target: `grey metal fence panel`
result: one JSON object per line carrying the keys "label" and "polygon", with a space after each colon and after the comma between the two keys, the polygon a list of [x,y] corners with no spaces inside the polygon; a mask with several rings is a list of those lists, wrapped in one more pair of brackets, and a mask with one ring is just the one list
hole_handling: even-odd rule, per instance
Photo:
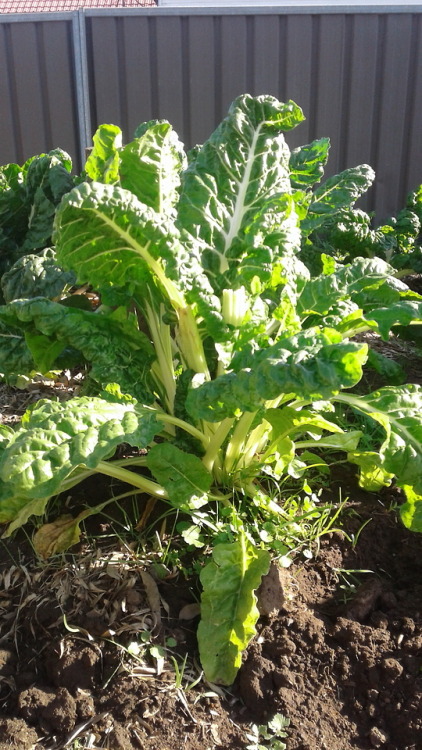
{"label": "grey metal fence panel", "polygon": [[277,8],[165,8],[133,10],[87,10],[61,16],[27,17],[15,24],[0,16],[0,164],[10,160],[21,161],[29,155],[60,145],[77,159],[100,122],[112,122],[121,126],[127,139],[139,123],[155,117],[170,120],[187,146],[202,142],[224,116],[233,97],[247,91],[253,94],[269,93],[281,99],[294,99],[303,109],[308,120],[287,137],[292,147],[326,135],[332,142],[328,175],[360,163],[369,163],[377,172],[377,183],[362,204],[382,218],[400,209],[407,192],[422,183],[422,6],[376,7],[298,7]]}
{"label": "grey metal fence panel", "polygon": [[0,26],[0,163],[13,162],[21,163],[31,156],[60,146],[68,150],[79,165],[80,141],[78,114],[78,103],[74,49],[74,17],[71,13],[64,16],[45,14],[43,19],[39,17],[35,20],[28,14],[22,22],[2,20]]}
{"label": "grey metal fence panel", "polygon": [[140,121],[156,117],[169,119],[188,147],[202,141],[223,117],[232,99],[245,91],[255,94],[270,93],[282,99],[293,98],[304,110],[308,121],[288,136],[289,144],[295,146],[321,136],[329,136],[332,144],[327,175],[360,163],[370,163],[377,172],[377,183],[362,204],[382,218],[400,208],[407,192],[422,182],[421,95],[422,56],[420,12],[333,12],[328,12],[278,12],[256,13],[238,9],[236,13],[224,13],[203,9],[201,13],[172,10],[171,14],[152,12],[130,16],[103,16],[86,11],[88,26],[88,57],[92,65],[91,111],[93,122],[112,121],[121,124],[128,138]]}

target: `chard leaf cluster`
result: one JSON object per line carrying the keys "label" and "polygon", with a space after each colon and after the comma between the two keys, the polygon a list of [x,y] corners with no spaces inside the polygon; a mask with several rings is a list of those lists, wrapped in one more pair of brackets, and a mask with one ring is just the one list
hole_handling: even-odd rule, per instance
{"label": "chard leaf cluster", "polygon": [[[72,163],[69,155],[60,149],[56,149],[46,154],[29,158],[22,167],[11,163],[0,168],[0,278],[8,271],[16,261],[22,262],[25,255],[37,253],[50,245],[56,208],[64,194],[70,191],[76,180],[71,176]],[[2,282],[2,290],[6,300],[11,299],[8,290],[9,279],[5,288]]]}
{"label": "chard leaf cluster", "polygon": [[[123,147],[119,127],[106,125],[99,128],[80,183],[64,195],[55,215],[54,244],[58,267],[97,291],[102,303],[96,310],[80,310],[46,296],[24,299],[13,296],[0,310],[0,369],[15,372],[32,365],[45,370],[71,350],[78,351],[97,387],[97,395],[76,397],[65,403],[40,402],[25,416],[19,429],[2,431],[0,449],[0,521],[8,524],[7,534],[45,511],[49,499],[96,472],[119,480],[164,502],[192,519],[195,530],[223,511],[234,531],[231,540],[216,539],[212,561],[203,570],[202,618],[198,636],[203,665],[208,679],[229,685],[258,618],[254,591],[269,562],[264,539],[259,543],[239,509],[247,501],[274,525],[283,523],[282,504],[266,491],[265,477],[277,480],[306,471],[305,453],[310,461],[327,450],[342,451],[360,470],[364,487],[376,475],[380,483],[398,482],[408,497],[401,516],[407,527],[421,531],[422,465],[422,390],[417,386],[386,387],[365,397],[348,392],[361,381],[369,346],[353,337],[370,330],[387,339],[392,328],[422,322],[422,299],[394,277],[394,268],[381,258],[360,257],[345,265],[326,257],[322,273],[313,279],[303,260],[303,241],[341,211],[349,211],[374,177],[367,165],[348,170],[318,186],[329,152],[326,138],[290,152],[284,134],[305,119],[295,102],[281,103],[272,97],[243,95],[234,101],[225,119],[207,141],[188,156],[168,122],[151,121],[140,126],[131,142]],[[59,551],[78,538],[80,515],[73,521],[67,517],[45,533],[39,550]],[[383,437],[369,450],[361,429],[337,421],[334,405],[339,403],[379,425]],[[125,462],[113,457],[120,442],[148,452]]]}
{"label": "chard leaf cluster", "polygon": [[329,255],[343,263],[350,263],[356,257],[380,258],[386,260],[394,267],[396,275],[401,276],[412,273],[420,273],[422,269],[422,250],[421,246],[422,234],[422,189],[420,187],[407,196],[405,207],[395,216],[388,219],[381,226],[374,226],[373,216],[362,210],[346,206],[333,215],[328,215],[318,226],[314,225],[305,242],[303,248],[309,268],[314,272],[321,270],[323,263],[322,255]]}

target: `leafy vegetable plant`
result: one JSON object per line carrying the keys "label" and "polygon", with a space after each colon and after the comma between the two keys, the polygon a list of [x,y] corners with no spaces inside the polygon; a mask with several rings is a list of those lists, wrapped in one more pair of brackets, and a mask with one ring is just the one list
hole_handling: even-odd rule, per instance
{"label": "leafy vegetable plant", "polygon": [[[65,195],[57,211],[54,235],[58,264],[98,290],[103,304],[94,312],[71,308],[45,298],[15,299],[0,309],[0,322],[16,332],[16,346],[2,362],[12,367],[22,354],[22,341],[39,365],[47,368],[67,346],[78,349],[90,364],[99,394],[74,398],[63,404],[41,401],[27,413],[16,431],[1,427],[0,518],[10,533],[33,515],[43,515],[49,498],[95,473],[111,476],[167,503],[212,530],[220,513],[231,520],[233,538],[215,544],[211,562],[202,570],[202,617],[198,635],[202,662],[209,681],[231,684],[258,616],[254,593],[269,564],[269,552],[255,540],[241,511],[246,502],[274,525],[282,521],[281,505],[265,490],[265,478],[306,471],[306,455],[330,449],[345,452],[360,468],[363,484],[388,484],[394,476],[408,496],[401,515],[408,527],[422,531],[421,390],[418,386],[387,387],[363,397],[346,391],[358,383],[369,352],[366,344],[351,339],[357,333],[373,329],[386,338],[392,326],[422,321],[422,298],[392,276],[393,269],[382,259],[359,259],[344,267],[327,261],[323,274],[313,279],[300,258],[302,233],[308,233],[330,214],[351,207],[373,177],[369,166],[353,168],[317,187],[328,153],[328,141],[317,141],[291,153],[283,135],[303,120],[302,110],[293,102],[281,103],[270,96],[241,96],[233,103],[226,118],[205,144],[187,155],[169,123],[154,121],[140,125],[133,141],[122,147],[119,128],[107,124],[98,130],[85,170],[87,179]],[[80,521],[96,509],[42,527],[35,540],[41,554],[62,550],[78,539]],[[370,451],[358,449],[362,430],[340,426],[333,405],[360,412],[380,425],[384,439]],[[125,460],[113,459],[116,447],[124,442],[148,453]]]}
{"label": "leafy vegetable plant", "polygon": [[396,270],[396,275],[403,275],[415,272],[420,273],[422,268],[421,230],[422,212],[422,185],[408,195],[405,208],[381,226],[374,228],[371,216],[363,210],[344,208],[332,215],[327,216],[325,221],[306,238],[305,252],[311,268],[321,265],[321,253],[330,255],[343,262],[349,262],[358,257],[379,257],[389,262]]}
{"label": "leafy vegetable plant", "polygon": [[18,260],[30,253],[37,253],[50,245],[55,211],[64,194],[73,188],[75,180],[71,175],[72,163],[69,155],[60,149],[56,149],[47,154],[43,154],[28,159],[23,166],[9,164],[0,168],[0,245],[1,249],[0,270],[0,277]]}

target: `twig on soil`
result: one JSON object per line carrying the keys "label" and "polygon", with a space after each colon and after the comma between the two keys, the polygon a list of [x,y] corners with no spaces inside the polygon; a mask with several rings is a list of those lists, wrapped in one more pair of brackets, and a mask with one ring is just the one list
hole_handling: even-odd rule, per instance
{"label": "twig on soil", "polygon": [[105,713],[97,714],[86,721],[76,726],[67,736],[64,741],[49,746],[44,750],[63,750],[70,745],[71,742],[73,741],[84,732],[93,725],[97,723],[108,716],[108,712],[103,712]]}

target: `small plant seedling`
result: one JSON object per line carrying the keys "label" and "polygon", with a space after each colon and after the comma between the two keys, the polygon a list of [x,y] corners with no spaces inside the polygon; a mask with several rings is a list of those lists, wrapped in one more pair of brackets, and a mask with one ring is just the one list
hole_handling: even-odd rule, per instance
{"label": "small plant seedling", "polygon": [[253,724],[247,736],[251,744],[247,745],[246,750],[267,750],[271,747],[271,750],[286,750],[287,746],[283,741],[288,735],[285,730],[290,724],[290,720],[282,715],[278,713],[269,721],[267,725],[259,725]]}

